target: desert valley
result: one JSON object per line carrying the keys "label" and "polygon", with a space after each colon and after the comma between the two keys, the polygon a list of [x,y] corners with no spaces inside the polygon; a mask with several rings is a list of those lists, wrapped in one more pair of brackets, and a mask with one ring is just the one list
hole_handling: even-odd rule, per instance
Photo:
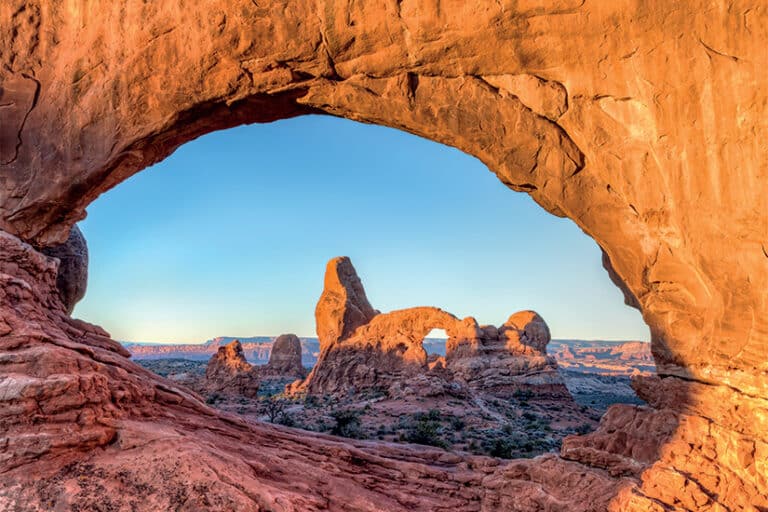
{"label": "desert valley", "polygon": [[[611,403],[642,404],[630,386],[629,375],[651,375],[654,366],[647,343],[588,342],[575,340],[552,343],[545,321],[533,312],[515,313],[500,327],[478,326],[473,319],[460,320],[436,308],[417,308],[379,315],[369,306],[361,282],[348,258],[336,258],[329,263],[325,278],[326,288],[317,306],[317,332],[331,332],[323,338],[299,338],[292,334],[244,339],[216,338],[200,345],[125,344],[139,364],[201,395],[208,404],[250,419],[359,439],[414,443],[504,458],[529,457],[559,450],[566,435],[590,432]],[[381,321],[383,327],[349,326],[345,337],[339,337],[338,326],[347,315],[345,308],[366,312],[371,323]],[[453,334],[447,339],[423,338],[436,326]],[[561,361],[547,355],[547,346],[555,346]],[[352,304],[338,303],[340,298],[354,297]],[[354,327],[361,330],[351,337]]]}

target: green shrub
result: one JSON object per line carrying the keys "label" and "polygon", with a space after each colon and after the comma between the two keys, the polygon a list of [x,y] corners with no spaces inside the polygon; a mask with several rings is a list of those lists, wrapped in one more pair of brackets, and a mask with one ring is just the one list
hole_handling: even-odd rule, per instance
{"label": "green shrub", "polygon": [[335,422],[331,429],[331,434],[345,437],[358,438],[362,438],[360,415],[360,411],[349,409],[331,411],[331,416]]}
{"label": "green shrub", "polygon": [[488,451],[489,455],[495,457],[508,459],[513,457],[513,453],[517,445],[509,438],[504,437],[500,437],[493,440]]}
{"label": "green shrub", "polygon": [[439,420],[440,416],[440,412],[434,409],[426,414],[420,414],[414,415],[414,419],[407,425],[404,439],[408,442],[446,448],[450,445],[443,439],[443,433],[441,424]]}

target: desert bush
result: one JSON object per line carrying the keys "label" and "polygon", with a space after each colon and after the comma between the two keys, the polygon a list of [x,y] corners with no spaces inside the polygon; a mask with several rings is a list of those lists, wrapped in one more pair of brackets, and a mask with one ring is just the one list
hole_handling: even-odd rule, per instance
{"label": "desert bush", "polygon": [[406,424],[403,439],[408,442],[444,448],[448,448],[448,444],[444,439],[444,434],[440,420],[441,416],[439,410],[434,409],[425,414],[422,413],[414,415],[412,420]]}
{"label": "desert bush", "polygon": [[513,397],[519,400],[527,401],[529,399],[533,397],[533,392],[529,390],[519,389],[518,389],[513,392]]}
{"label": "desert bush", "polygon": [[466,426],[466,422],[461,418],[457,416],[452,416],[450,419],[450,424],[451,428],[455,431],[463,431]]}
{"label": "desert bush", "polygon": [[289,427],[293,427],[296,426],[296,422],[292,415],[283,411],[276,419],[276,423]]}
{"label": "desert bush", "polygon": [[276,423],[278,419],[285,415],[285,409],[287,405],[287,401],[284,399],[277,396],[273,396],[268,398],[263,398],[259,400],[259,412],[268,416],[270,423]]}
{"label": "desert bush", "polygon": [[360,416],[360,411],[349,409],[331,411],[331,416],[335,422],[331,429],[331,434],[345,437],[358,438],[362,437],[361,423]]}
{"label": "desert bush", "polygon": [[508,459],[513,457],[514,450],[517,448],[517,444],[510,438],[506,437],[500,437],[491,441],[488,451],[489,455],[495,457]]}

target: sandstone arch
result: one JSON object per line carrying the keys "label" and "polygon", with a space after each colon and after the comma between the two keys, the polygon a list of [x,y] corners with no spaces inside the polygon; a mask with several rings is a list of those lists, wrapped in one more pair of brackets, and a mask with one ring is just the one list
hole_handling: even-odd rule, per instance
{"label": "sandstone arch", "polygon": [[[766,506],[768,387],[768,174],[765,142],[768,129],[762,110],[768,101],[765,8],[748,2],[708,3],[557,1],[546,7],[520,2],[345,2],[337,1],[240,2],[220,0],[206,3],[204,13],[181,3],[24,1],[14,0],[0,5],[0,226],[2,230],[2,339],[5,397],[15,411],[4,419],[9,435],[4,452],[17,455],[24,422],[15,420],[41,399],[30,389],[51,390],[51,374],[73,376],[99,366],[88,389],[100,391],[78,406],[85,433],[64,443],[69,453],[111,441],[123,426],[94,424],[93,416],[121,418],[160,414],[142,395],[205,415],[211,411],[169,391],[126,361],[104,333],[68,319],[50,282],[53,262],[21,241],[40,247],[64,241],[90,200],[202,133],[246,122],[263,122],[319,111],[403,129],[459,148],[480,158],[508,187],[528,193],[549,212],[571,218],[604,249],[609,268],[650,325],[657,368],[665,378],[639,382],[639,391],[653,406],[673,414],[681,422],[667,446],[689,446],[684,455],[670,447],[644,476],[642,485],[615,499],[639,507],[663,504],[685,508]],[[77,396],[86,376],[61,380],[54,389]],[[61,357],[54,373],[33,361],[48,360],[55,351]],[[55,432],[55,414],[47,410],[38,419]],[[547,486],[541,504],[560,491]],[[625,483],[605,479],[616,490]]]}

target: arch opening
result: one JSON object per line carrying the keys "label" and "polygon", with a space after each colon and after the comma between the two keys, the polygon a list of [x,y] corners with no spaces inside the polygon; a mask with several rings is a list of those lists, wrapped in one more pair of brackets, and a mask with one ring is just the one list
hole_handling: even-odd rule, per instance
{"label": "arch opening", "polygon": [[[134,294],[127,282],[119,286],[127,312],[167,325],[166,339],[176,340],[173,329],[192,324],[204,310],[183,311],[194,303],[207,310],[210,304],[193,296],[228,296],[237,302],[215,324],[234,326],[181,340],[186,342],[208,340],[202,350],[128,344],[140,364],[204,393],[211,405],[255,419],[273,421],[314,430],[340,433],[353,437],[414,442],[504,457],[530,456],[558,449],[562,435],[592,430],[596,425],[595,403],[558,404],[564,389],[548,389],[542,399],[525,384],[502,398],[490,395],[479,410],[468,404],[466,389],[453,390],[456,396],[439,400],[430,397],[404,405],[414,410],[405,422],[398,410],[409,393],[427,393],[431,390],[395,389],[393,399],[374,414],[360,413],[349,419],[341,413],[364,410],[369,400],[375,404],[391,391],[368,390],[363,398],[325,408],[323,399],[312,398],[309,406],[285,398],[281,390],[294,379],[261,378],[258,367],[268,365],[273,337],[285,331],[301,334],[304,361],[310,367],[321,354],[321,348],[313,341],[312,310],[319,278],[317,269],[296,280],[295,269],[303,264],[316,267],[332,254],[351,252],[362,256],[363,263],[375,262],[389,274],[372,281],[379,306],[382,282],[389,310],[431,302],[447,309],[476,315],[477,306],[487,309],[490,304],[504,303],[499,294],[515,297],[507,308],[497,307],[480,318],[482,322],[501,322],[515,310],[528,308],[546,293],[572,305],[562,310],[537,304],[553,328],[568,320],[588,316],[590,310],[601,310],[600,316],[582,324],[580,329],[607,318],[605,306],[590,306],[583,293],[573,294],[574,290],[594,289],[593,278],[607,284],[603,270],[597,264],[600,253],[582,234],[538,209],[527,221],[519,217],[534,206],[521,194],[522,203],[509,210],[485,206],[480,214],[471,215],[472,203],[460,212],[469,218],[458,224],[456,215],[440,220],[469,197],[485,197],[492,203],[500,191],[499,203],[511,195],[478,162],[446,147],[405,135],[393,135],[391,130],[361,125],[334,118],[309,118],[314,134],[303,138],[311,141],[303,151],[312,157],[313,168],[328,168],[315,155],[330,147],[330,155],[324,155],[325,161],[334,163],[342,182],[351,182],[345,187],[336,183],[323,187],[326,173],[298,172],[296,167],[307,166],[307,160],[289,156],[294,143],[285,136],[289,132],[295,138],[302,136],[301,120],[284,121],[286,128],[275,125],[276,133],[254,147],[264,126],[246,127],[210,135],[188,145],[201,144],[199,153],[184,147],[158,168],[136,176],[131,182],[145,180],[132,192],[126,182],[94,205],[87,220],[81,224],[93,247],[93,262],[103,261],[99,255],[121,253],[122,275],[144,284]],[[229,396],[218,386],[212,391],[204,385],[205,364],[217,349],[239,338],[245,359],[261,384],[252,404],[243,403],[243,395],[253,387],[239,383],[240,395]],[[528,240],[526,252],[539,254],[540,265],[563,266],[561,277],[541,278],[546,272],[516,274],[493,294],[491,283],[512,266],[510,256],[520,252],[514,236],[509,243],[497,242],[484,249],[485,261],[470,267],[465,264],[478,254],[476,250],[451,251],[450,244],[458,232],[471,235],[468,241],[474,245],[494,238],[505,226]],[[92,268],[92,293],[76,312],[97,323],[105,323],[87,314],[94,303],[104,312],[116,308],[106,300],[115,284],[112,271],[105,264],[102,276]],[[395,204],[406,213],[388,230],[378,230],[375,237],[366,237],[365,230],[356,228],[343,214],[354,209],[360,226],[386,225],[386,218],[365,218],[366,204]],[[286,323],[263,327],[250,321],[254,311],[272,312],[287,297],[293,304],[302,296],[304,327],[295,327],[296,312],[291,310]],[[140,196],[148,207],[140,213],[141,226],[134,217],[124,225],[126,234],[139,238],[121,237],[116,249],[99,248],[98,232],[107,233],[111,244],[115,239],[114,215],[135,203]],[[355,161],[348,153],[350,144],[361,146],[358,152],[384,162],[365,172],[377,173],[375,189],[366,192],[365,180],[355,179],[360,167],[338,165],[342,157]],[[434,375],[445,366],[446,344],[453,333],[445,326],[441,339],[422,341],[426,354],[426,369]],[[215,267],[233,268],[240,266],[265,270],[274,277],[266,281],[252,281],[253,275],[210,272],[223,286],[209,279],[203,267],[185,266],[199,259],[210,262],[219,259]],[[332,230],[332,235],[321,235],[320,240],[337,240],[333,246],[324,246],[325,256],[304,239],[301,244],[290,244],[295,232],[319,231],[343,217],[342,230]],[[233,174],[246,183],[220,189],[209,180],[210,168],[219,171],[217,181],[236,182],[225,177],[232,168],[246,166],[255,149],[265,163]],[[591,270],[583,282],[568,282],[570,300],[563,299],[564,272],[584,277],[584,273],[568,272],[586,264],[574,258],[575,253],[592,256]],[[307,222],[308,214],[294,215],[299,201],[308,201],[305,211],[331,210],[329,214],[313,213],[316,218],[310,229],[298,229]],[[576,245],[567,259],[545,256],[559,253],[561,247],[542,245],[542,238]],[[471,188],[460,176],[482,171],[487,178],[484,188]],[[152,270],[146,259],[129,262],[137,246],[161,262],[160,268]],[[339,243],[345,232],[362,233],[361,246],[369,246],[361,254],[356,244]],[[493,214],[511,219],[507,225],[483,225]],[[619,296],[609,283],[603,290],[615,305]],[[139,335],[125,341],[161,341],[150,335]],[[178,204],[167,207],[168,190],[174,190]],[[302,185],[309,188],[312,196],[322,196],[317,203],[301,192]],[[269,226],[258,226],[260,218],[279,218]],[[530,222],[531,229],[516,230],[514,222]],[[453,268],[459,286],[446,286]],[[633,400],[634,393],[625,382],[625,402]],[[313,254],[313,261],[296,259],[297,252]],[[226,227],[230,217],[245,216],[231,228]],[[167,286],[157,286],[162,274],[172,279]],[[487,283],[470,295],[472,281]],[[437,184],[448,180],[460,180],[454,188]],[[520,259],[520,268],[531,267],[530,257]],[[171,294],[151,299],[151,294],[158,289]],[[292,195],[287,209],[280,206],[289,191]],[[171,314],[162,305],[172,304],[182,297]],[[393,152],[407,155],[387,160],[384,154]],[[406,239],[394,244],[397,232],[403,232]],[[429,430],[431,437],[418,437],[421,428]],[[258,182],[244,178],[243,174],[259,175]],[[430,196],[439,196],[446,206],[439,206]],[[547,222],[553,222],[555,231],[547,234]],[[297,174],[297,179],[280,179],[281,175]],[[155,218],[165,219],[161,226],[152,226]],[[336,421],[351,421],[351,426],[337,426]],[[365,134],[359,141],[353,133],[359,129]],[[434,237],[424,237],[424,230],[437,232]],[[180,188],[178,180],[186,180],[191,186]],[[596,329],[592,337],[609,337]],[[473,425],[473,417],[482,418],[483,424]],[[415,189],[413,194],[403,194],[403,188]],[[282,281],[293,271],[293,282]],[[421,268],[420,280],[411,270]],[[183,276],[195,275],[192,285]],[[614,394],[613,402],[622,402],[620,395]],[[422,180],[412,178],[419,173],[426,175]],[[333,203],[343,204],[342,209],[333,209]],[[545,234],[530,235],[535,228]],[[398,263],[388,268],[384,260]],[[619,311],[636,315],[622,306]],[[278,158],[269,158],[269,152],[277,153]],[[236,143],[228,144],[226,139],[233,137]],[[436,246],[444,248],[437,257]],[[581,311],[575,311],[575,304],[581,304]],[[244,226],[253,226],[253,235]],[[417,227],[409,232],[408,223]],[[300,250],[285,250],[300,245]],[[455,158],[460,164],[449,164]],[[165,210],[152,207],[161,204]],[[450,260],[453,266],[439,260]],[[138,326],[146,328],[151,321]]]}

